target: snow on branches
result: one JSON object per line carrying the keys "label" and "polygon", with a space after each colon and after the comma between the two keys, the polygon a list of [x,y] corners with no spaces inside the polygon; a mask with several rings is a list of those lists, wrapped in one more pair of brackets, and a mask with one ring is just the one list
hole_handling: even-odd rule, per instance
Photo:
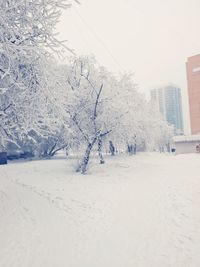
{"label": "snow on branches", "polygon": [[103,155],[109,145],[110,152],[113,156],[116,151],[122,150],[134,154],[139,150],[159,148],[167,145],[171,137],[171,128],[150,105],[138,91],[131,75],[127,74],[116,76],[97,63],[94,57],[89,56],[79,57],[72,56],[64,66],[57,63],[51,53],[59,53],[65,47],[63,42],[58,41],[55,34],[55,27],[59,19],[62,8],[69,8],[73,1],[65,0],[0,0],[0,150],[14,148],[32,155],[50,157],[60,150],[74,148],[78,150],[84,149],[80,163],[76,169],[82,173],[86,173],[92,151],[98,154],[101,165],[105,162]]}
{"label": "snow on branches", "polygon": [[[1,146],[5,147],[5,143],[9,140],[19,139],[19,133],[24,136],[31,130],[38,132],[38,124],[38,105],[41,101],[41,97],[45,103],[44,91],[49,87],[45,74],[47,71],[42,67],[49,64],[43,63],[49,60],[50,53],[60,52],[65,46],[63,42],[56,39],[55,27],[59,20],[63,8],[71,7],[72,1],[68,0],[0,0],[0,132],[1,136],[0,141]],[[31,116],[27,117],[31,112]],[[30,121],[32,121],[32,128],[31,125]],[[30,106],[32,109],[30,113]],[[17,127],[18,129],[16,134]]]}

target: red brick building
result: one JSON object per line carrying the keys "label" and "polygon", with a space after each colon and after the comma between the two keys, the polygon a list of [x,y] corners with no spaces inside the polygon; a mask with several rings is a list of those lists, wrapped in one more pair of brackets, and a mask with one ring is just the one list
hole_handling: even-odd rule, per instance
{"label": "red brick building", "polygon": [[186,65],[187,73],[188,94],[189,100],[190,117],[191,127],[191,133],[194,134],[200,134],[200,54],[188,58]]}

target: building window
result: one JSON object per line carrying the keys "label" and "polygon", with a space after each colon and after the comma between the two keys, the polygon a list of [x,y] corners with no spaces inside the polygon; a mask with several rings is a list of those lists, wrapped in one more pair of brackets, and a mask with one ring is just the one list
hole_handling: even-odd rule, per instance
{"label": "building window", "polygon": [[193,73],[195,73],[200,72],[200,66],[192,69]]}

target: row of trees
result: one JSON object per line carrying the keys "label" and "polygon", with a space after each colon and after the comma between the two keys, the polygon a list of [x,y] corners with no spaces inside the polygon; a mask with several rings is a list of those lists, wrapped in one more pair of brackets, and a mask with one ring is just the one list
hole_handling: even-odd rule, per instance
{"label": "row of trees", "polygon": [[[70,7],[70,0],[11,0],[0,0],[0,142],[1,146],[5,146],[7,141],[11,141],[22,139],[23,135],[29,131],[29,127],[26,123],[28,114],[23,110],[25,105],[33,106],[39,95],[39,91],[46,87],[45,74],[45,70],[43,65],[44,59],[51,57],[52,53],[59,53],[63,49],[64,44],[56,39],[55,34],[55,28],[59,20],[61,9]],[[21,108],[20,114],[18,108]]]}
{"label": "row of trees", "polygon": [[118,150],[128,151],[129,154],[134,154],[137,150],[156,149],[167,145],[172,135],[172,129],[163,119],[150,103],[146,102],[144,96],[139,93],[131,75],[127,74],[116,76],[97,63],[94,57],[90,56],[80,57],[71,57],[66,65],[58,64],[52,56],[52,51],[58,53],[58,48],[62,49],[63,45],[55,39],[53,30],[58,20],[60,13],[60,8],[69,7],[69,1],[44,0],[8,1],[0,0],[0,123],[0,147],[9,151],[18,150],[34,156],[51,157],[58,151],[62,149],[83,151],[82,159],[77,167],[77,172],[86,173],[92,149],[98,153],[101,164],[105,162],[103,155],[108,146],[112,156]]}

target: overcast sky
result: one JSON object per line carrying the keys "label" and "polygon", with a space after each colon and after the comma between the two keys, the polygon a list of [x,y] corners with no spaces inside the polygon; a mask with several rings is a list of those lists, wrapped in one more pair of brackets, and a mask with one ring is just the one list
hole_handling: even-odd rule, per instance
{"label": "overcast sky", "polygon": [[105,0],[82,0],[80,5],[74,5],[74,8],[69,9],[63,13],[58,29],[60,33],[60,39],[68,39],[68,46],[72,47],[79,54],[94,54],[99,62],[113,72],[118,72],[129,71],[135,73],[135,78],[140,90],[148,96],[150,89],[164,84],[173,83],[181,87],[183,91],[183,97],[184,113],[186,116],[187,110],[187,104],[186,95],[187,89],[185,63],[188,57],[200,53],[200,36],[199,32],[200,18],[199,14],[200,8],[200,0]]}

